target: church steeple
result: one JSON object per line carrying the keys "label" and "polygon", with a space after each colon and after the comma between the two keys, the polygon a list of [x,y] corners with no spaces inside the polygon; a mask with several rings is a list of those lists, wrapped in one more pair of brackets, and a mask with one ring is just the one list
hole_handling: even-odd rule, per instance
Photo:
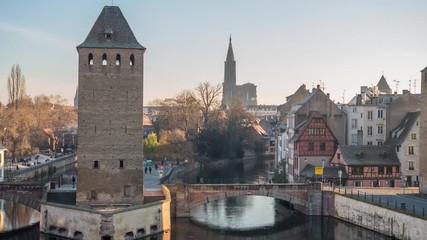
{"label": "church steeple", "polygon": [[235,61],[234,56],[232,45],[232,40],[231,35],[230,33],[229,42],[229,46],[227,56],[226,61]]}
{"label": "church steeple", "polygon": [[231,36],[230,34],[229,41],[229,45],[226,60],[224,63],[224,75],[223,92],[222,105],[224,108],[231,103],[232,99],[232,98],[237,97],[236,92],[236,62],[234,58],[234,55],[232,47],[232,41]]}

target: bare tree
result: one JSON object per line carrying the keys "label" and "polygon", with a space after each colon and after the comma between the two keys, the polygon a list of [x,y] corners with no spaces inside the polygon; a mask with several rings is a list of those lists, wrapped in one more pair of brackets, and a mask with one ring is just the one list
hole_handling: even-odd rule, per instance
{"label": "bare tree", "polygon": [[7,82],[9,98],[9,104],[15,108],[16,111],[18,108],[19,102],[24,98],[26,93],[25,84],[25,76],[23,75],[20,67],[19,64],[17,64],[12,66],[11,72],[8,78]]}
{"label": "bare tree", "polygon": [[211,111],[215,111],[219,109],[220,105],[220,101],[216,98],[222,93],[222,88],[220,84],[216,85],[212,85],[208,82],[206,82],[199,84],[199,85],[196,89],[196,94],[198,95],[199,99],[198,98],[200,108],[203,116],[203,119],[204,127],[208,127],[207,126],[209,122],[209,116]]}

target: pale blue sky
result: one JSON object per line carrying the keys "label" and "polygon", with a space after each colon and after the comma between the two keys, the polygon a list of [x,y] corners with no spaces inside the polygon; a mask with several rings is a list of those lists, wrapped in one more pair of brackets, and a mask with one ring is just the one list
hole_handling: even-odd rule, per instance
{"label": "pale blue sky", "polygon": [[[310,88],[321,80],[325,85],[325,91],[330,93],[332,99],[342,103],[344,89],[346,102],[357,93],[362,85],[369,86],[378,82],[383,71],[392,90],[397,89],[394,80],[400,81],[398,90],[409,89],[409,80],[417,79],[416,93],[420,92],[420,72],[427,64],[427,32],[424,27],[427,22],[427,1],[401,0],[292,0],[179,0],[174,1],[158,0],[114,0],[114,4],[120,7],[139,42],[148,49],[145,55],[144,104],[156,98],[171,97],[185,89],[193,89],[201,82],[208,81],[215,84],[222,82],[229,34],[232,33],[234,53],[237,63],[237,84],[249,82],[258,85],[258,104],[280,104],[303,83]],[[77,52],[75,47],[83,42],[104,5],[111,5],[111,1],[101,0],[96,1],[80,0],[59,1],[55,0],[1,0],[0,6],[0,101],[4,103],[7,99],[7,77],[13,64],[19,63],[26,77],[28,93],[32,96],[40,94],[60,94],[72,103],[77,83]]]}

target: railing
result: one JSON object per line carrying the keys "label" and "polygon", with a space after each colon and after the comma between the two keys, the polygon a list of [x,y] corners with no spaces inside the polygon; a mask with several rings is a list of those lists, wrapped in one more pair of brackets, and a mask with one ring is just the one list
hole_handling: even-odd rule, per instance
{"label": "railing", "polygon": [[[403,194],[375,194],[362,191],[357,189],[349,188],[334,188],[333,191],[341,195],[362,201],[383,207],[407,214],[416,216],[427,219],[427,199],[422,199],[424,198]],[[382,190],[387,192],[387,189]],[[380,191],[383,189],[379,189]]]}
{"label": "railing", "polygon": [[[46,163],[28,167],[28,168],[16,170],[5,170],[4,172],[5,182],[9,182],[27,180],[30,178],[26,177],[20,177],[20,175],[23,175],[30,172],[34,172],[40,170],[40,169],[49,168],[49,166],[55,165],[57,167],[57,171],[59,167],[64,167],[64,168],[70,164],[74,164],[75,160],[74,159],[76,155],[77,154],[70,154],[72,155],[68,155],[54,159],[53,159]],[[57,164],[61,162],[63,162],[63,164],[59,166]]]}

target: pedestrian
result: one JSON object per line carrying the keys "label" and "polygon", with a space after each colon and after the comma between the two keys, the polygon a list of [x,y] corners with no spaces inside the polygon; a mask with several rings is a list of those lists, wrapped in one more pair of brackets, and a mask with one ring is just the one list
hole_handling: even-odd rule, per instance
{"label": "pedestrian", "polygon": [[145,168],[145,174],[147,174],[147,172],[148,168],[146,166]]}
{"label": "pedestrian", "polygon": [[150,166],[149,168],[149,172],[151,175],[152,170]]}
{"label": "pedestrian", "polygon": [[72,177],[72,187],[74,190],[75,186],[76,179],[74,175]]}

